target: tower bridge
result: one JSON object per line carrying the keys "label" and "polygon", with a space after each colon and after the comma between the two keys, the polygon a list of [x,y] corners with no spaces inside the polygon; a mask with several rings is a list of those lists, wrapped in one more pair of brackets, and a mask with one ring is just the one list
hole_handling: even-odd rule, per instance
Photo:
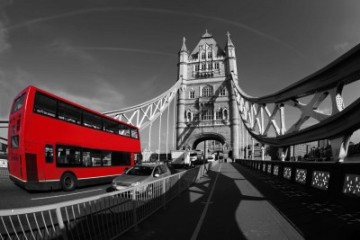
{"label": "tower bridge", "polygon": [[[241,80],[238,75],[235,47],[228,32],[224,49],[219,45],[211,34],[206,31],[192,51],[189,51],[184,36],[179,53],[178,72],[178,80],[168,91],[153,99],[137,106],[104,113],[116,118],[124,120],[143,129],[148,128],[149,134],[157,131],[150,130],[156,120],[161,129],[163,112],[167,112],[166,126],[169,127],[169,114],[173,115],[172,137],[176,143],[176,149],[188,148],[195,149],[200,142],[208,140],[216,140],[224,146],[225,152],[235,159],[247,157],[248,146],[252,144],[253,153],[255,140],[262,145],[262,159],[265,154],[265,145],[279,148],[279,157],[284,160],[286,156],[295,157],[294,146],[316,141],[324,142],[331,146],[332,156],[332,161],[345,162],[348,150],[350,137],[360,126],[360,98],[346,106],[342,90],[359,80],[360,68],[359,45],[355,47],[328,65],[307,77],[273,94],[261,97],[252,97],[241,88]],[[167,131],[166,150],[170,150],[167,144],[171,130]],[[289,121],[293,117],[297,119],[293,122]],[[327,105],[325,109],[321,109],[322,105]],[[304,98],[311,99],[305,103]],[[290,114],[295,111],[301,114]]]}
{"label": "tower bridge", "polygon": [[[137,228],[140,222],[157,210],[167,205],[169,201],[179,194],[186,194],[173,207],[169,206],[170,212],[189,217],[184,209],[191,209],[200,220],[189,227],[195,230],[185,238],[196,239],[200,236],[209,237],[214,236],[248,238],[262,237],[291,239],[340,237],[339,232],[351,230],[349,237],[358,234],[358,215],[351,214],[360,212],[357,202],[360,196],[360,164],[349,160],[350,137],[360,128],[360,96],[350,104],[345,104],[344,89],[360,80],[360,45],[356,46],[338,59],[311,75],[273,94],[261,97],[250,96],[241,87],[241,79],[238,74],[235,47],[228,32],[225,46],[221,47],[207,30],[190,52],[184,37],[180,46],[177,79],[167,91],[146,102],[127,108],[105,112],[109,116],[125,121],[140,128],[142,139],[147,139],[147,147],[149,151],[156,145],[157,151],[167,153],[172,149],[195,149],[202,143],[210,140],[218,142],[226,156],[233,159],[235,163],[215,163],[188,170],[173,176],[166,181],[158,181],[162,189],[152,197],[137,196],[135,186],[120,193],[109,193],[80,200],[19,211],[0,211],[0,231],[4,240],[8,236],[33,236],[46,233],[45,219],[52,219],[48,232],[58,237],[57,230],[66,240],[82,236],[92,236],[96,239],[106,236],[112,237],[120,235],[131,228]],[[295,146],[320,141],[328,155],[325,162],[287,161],[296,159]],[[46,212],[42,217],[44,226],[32,230],[14,225],[13,217],[17,222],[28,221],[28,214],[40,215]],[[265,162],[265,145],[278,151],[278,159]],[[317,219],[321,230],[330,233],[319,234],[317,229],[308,225],[311,219]],[[261,158],[254,160],[255,140],[260,146]],[[162,218],[154,220],[154,224],[166,221],[170,217],[165,214],[160,214]],[[182,224],[192,222],[179,218],[170,222]],[[130,234],[124,238],[140,239],[140,235]],[[152,225],[153,232],[162,232],[158,225]],[[204,221],[209,208],[212,218]],[[3,233],[7,226],[12,226],[12,232]],[[326,212],[322,218],[317,215],[318,210]],[[1,120],[1,127],[6,127],[7,120]],[[214,216],[222,216],[222,224]],[[353,226],[341,226],[351,221]],[[290,113],[298,111],[295,119]],[[226,223],[236,228],[229,230]],[[323,104],[327,105],[326,110],[320,108]],[[201,232],[206,224],[208,230]],[[213,226],[221,226],[221,230]]]}

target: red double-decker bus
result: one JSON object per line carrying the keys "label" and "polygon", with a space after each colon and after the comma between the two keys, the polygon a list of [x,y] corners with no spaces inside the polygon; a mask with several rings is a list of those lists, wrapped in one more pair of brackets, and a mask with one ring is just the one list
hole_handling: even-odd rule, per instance
{"label": "red double-decker bus", "polygon": [[140,151],[140,141],[139,130],[135,127],[96,112],[37,88],[33,86],[29,86],[17,95],[12,105],[9,120],[8,145],[8,164],[10,179],[27,190],[46,190],[57,189],[72,190],[79,186],[109,182],[115,177],[134,164],[135,159]]}

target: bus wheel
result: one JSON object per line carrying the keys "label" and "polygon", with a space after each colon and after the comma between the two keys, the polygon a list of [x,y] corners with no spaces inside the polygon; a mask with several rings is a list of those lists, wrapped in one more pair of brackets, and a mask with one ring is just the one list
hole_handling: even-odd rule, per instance
{"label": "bus wheel", "polygon": [[76,187],[76,178],[73,174],[66,172],[68,173],[64,173],[61,178],[61,185],[63,190],[66,191],[70,191],[75,189]]}

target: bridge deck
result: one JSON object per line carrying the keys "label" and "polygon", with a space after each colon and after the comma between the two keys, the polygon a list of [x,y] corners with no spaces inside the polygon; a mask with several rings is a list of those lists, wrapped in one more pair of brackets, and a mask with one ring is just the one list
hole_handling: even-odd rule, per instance
{"label": "bridge deck", "polygon": [[166,211],[161,211],[139,225],[139,231],[130,231],[120,239],[266,239],[359,239],[360,233],[360,206],[358,201],[353,199],[334,199],[319,191],[306,189],[302,186],[293,184],[246,168],[234,163],[222,163],[212,169],[196,184],[168,205]]}
{"label": "bridge deck", "polygon": [[161,211],[139,225],[139,231],[130,231],[120,239],[265,239],[359,239],[360,233],[360,206],[358,201],[353,199],[334,199],[319,191],[306,189],[302,186],[282,180],[254,171],[233,163],[222,163],[209,171],[206,177],[204,177],[187,191],[168,205],[165,211]]}

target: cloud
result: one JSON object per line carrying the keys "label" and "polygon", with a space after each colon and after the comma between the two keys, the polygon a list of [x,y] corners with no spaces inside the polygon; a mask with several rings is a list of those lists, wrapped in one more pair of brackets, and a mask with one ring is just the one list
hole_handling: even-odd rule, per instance
{"label": "cloud", "polygon": [[225,23],[250,32],[263,38],[267,39],[280,45],[294,53],[301,58],[307,59],[302,53],[289,44],[275,37],[260,31],[245,24],[238,22],[218,17],[211,16],[188,12],[183,12],[171,10],[156,8],[141,8],[128,7],[124,8],[95,8],[83,9],[79,10],[56,15],[34,19],[10,26],[10,30],[28,26],[34,24],[47,21],[68,17],[97,12],[122,11],[146,12],[155,13],[159,13],[173,15],[177,15],[189,17],[200,18]]}
{"label": "cloud", "polygon": [[91,55],[84,51],[80,48],[74,47],[65,39],[56,39],[53,43],[49,45],[48,49],[51,51],[57,52],[63,56],[67,56],[74,57],[80,60],[81,62],[86,63],[92,62],[95,60],[94,59]]}
{"label": "cloud", "polygon": [[10,49],[11,46],[9,42],[8,41],[8,28],[7,30],[5,21],[0,19],[0,53],[1,53],[9,49]]}
{"label": "cloud", "polygon": [[0,109],[0,119],[7,119],[8,117],[10,106],[15,97],[19,92],[20,91],[26,87],[27,87],[28,83],[25,82],[24,79],[30,79],[31,77],[29,73],[20,69],[17,69],[13,72],[0,69],[0,94],[1,98]]}
{"label": "cloud", "polygon": [[351,46],[350,46],[349,42],[344,42],[340,43],[334,45],[334,50],[339,53],[343,53],[349,50]]}
{"label": "cloud", "polygon": [[95,86],[90,94],[89,92],[86,93],[80,93],[78,89],[60,89],[52,88],[50,91],[57,95],[88,108],[94,110],[101,112],[109,111],[109,110],[122,108],[125,106],[124,101],[125,97],[117,91],[115,87],[103,79],[99,78],[94,81],[96,82],[90,83]]}
{"label": "cloud", "polygon": [[103,51],[116,51],[129,52],[138,53],[153,54],[158,55],[169,56],[173,57],[178,55],[174,54],[158,51],[149,50],[143,49],[127,48],[109,47],[79,47],[76,49],[91,50],[98,51],[96,50]]}

